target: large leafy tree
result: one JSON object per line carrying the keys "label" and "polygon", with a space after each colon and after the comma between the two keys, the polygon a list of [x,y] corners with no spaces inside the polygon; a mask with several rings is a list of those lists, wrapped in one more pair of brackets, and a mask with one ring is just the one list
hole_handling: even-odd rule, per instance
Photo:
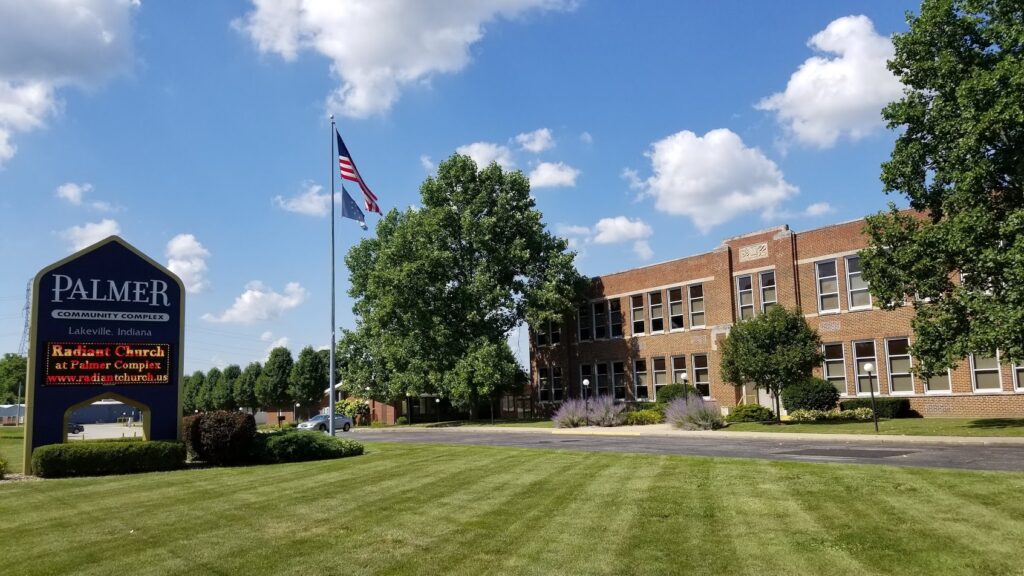
{"label": "large leafy tree", "polygon": [[218,409],[215,399],[215,390],[219,387],[223,374],[219,368],[213,367],[206,373],[206,377],[202,387],[198,392],[197,403],[201,410],[211,411]]}
{"label": "large leafy tree", "polygon": [[256,384],[263,368],[259,362],[251,362],[234,382],[234,401],[237,406],[248,409],[253,412],[257,411],[259,407],[259,402],[256,396]]}
{"label": "large leafy tree", "polygon": [[185,387],[183,397],[184,409],[186,413],[191,413],[196,411],[205,409],[202,402],[202,392],[205,387],[206,376],[203,372],[196,370],[184,383]]}
{"label": "large leafy tree", "polygon": [[567,250],[567,242],[548,233],[531,197],[528,179],[520,172],[506,172],[494,163],[480,171],[468,156],[454,155],[438,167],[437,175],[426,180],[421,187],[421,207],[390,211],[378,224],[375,238],[365,239],[351,249],[346,258],[358,322],[357,331],[338,347],[364,361],[362,366],[346,357],[342,363],[349,388],[371,386],[373,398],[394,400],[408,393],[435,392],[445,395],[456,405],[470,406],[515,384],[515,379],[487,380],[455,376],[468,373],[458,366],[479,361],[471,358],[508,358],[507,335],[524,321],[534,324],[561,319],[572,310],[585,284],[573,265],[574,253]]}
{"label": "large leafy tree", "polygon": [[293,364],[292,354],[287,347],[276,347],[271,352],[256,381],[255,392],[257,400],[262,407],[281,409],[289,405],[290,401],[288,389],[289,378]]}
{"label": "large leafy tree", "polygon": [[25,390],[25,382],[27,371],[27,357],[13,353],[5,353],[0,360],[0,403],[7,404],[15,403],[18,399],[18,392],[20,387],[21,393],[21,401],[24,402]]}
{"label": "large leafy tree", "polygon": [[233,410],[238,407],[234,399],[234,385],[241,373],[240,366],[232,364],[225,367],[219,379],[216,383],[212,391],[212,402],[215,409],[220,410]]}
{"label": "large leafy tree", "polygon": [[328,363],[324,361],[323,355],[314,350],[311,346],[307,346],[300,351],[297,361],[292,368],[289,377],[289,391],[290,399],[308,410],[310,406],[317,405],[323,397],[323,390],[329,386],[329,370]]}
{"label": "large leafy tree", "polygon": [[721,346],[721,372],[724,380],[737,386],[751,384],[772,395],[776,417],[780,417],[779,394],[787,384],[804,381],[812,375],[813,368],[821,362],[821,342],[818,333],[810,327],[799,310],[790,311],[781,306],[774,306],[762,315],[737,323]]}
{"label": "large leafy tree", "polygon": [[890,127],[901,131],[889,160],[883,164],[882,179],[886,191],[904,194],[920,215],[900,213],[895,208],[867,219],[872,245],[863,252],[864,273],[880,306],[892,309],[912,301],[917,311],[912,324],[917,338],[912,349],[925,376],[946,370],[971,352],[1001,352],[1006,359],[1024,360],[1024,13],[1020,0],[924,0],[919,15],[908,14],[909,30],[894,37],[895,55],[888,65],[905,86],[904,98],[887,106],[882,112]]}

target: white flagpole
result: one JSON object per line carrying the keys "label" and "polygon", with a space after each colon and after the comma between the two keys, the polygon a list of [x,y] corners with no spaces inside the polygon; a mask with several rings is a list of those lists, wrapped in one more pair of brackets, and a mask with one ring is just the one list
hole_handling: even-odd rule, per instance
{"label": "white flagpole", "polygon": [[335,369],[336,363],[336,345],[335,338],[336,334],[335,319],[335,228],[334,176],[338,160],[335,151],[335,126],[334,115],[331,114],[331,202],[331,246],[330,250],[331,266],[331,311],[330,315],[331,329],[331,336],[329,356],[329,408],[328,429],[331,437],[335,437],[335,399],[336,373]]}

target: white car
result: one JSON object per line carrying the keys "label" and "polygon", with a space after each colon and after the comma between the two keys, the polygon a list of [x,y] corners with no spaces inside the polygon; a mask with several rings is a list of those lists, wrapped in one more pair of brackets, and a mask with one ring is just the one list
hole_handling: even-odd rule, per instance
{"label": "white car", "polygon": [[[320,414],[307,421],[303,422],[298,425],[298,429],[309,430],[327,431],[329,424],[328,415],[324,414]],[[353,421],[350,417],[342,415],[334,415],[334,427],[336,431],[339,430],[346,432],[350,430],[353,425]]]}

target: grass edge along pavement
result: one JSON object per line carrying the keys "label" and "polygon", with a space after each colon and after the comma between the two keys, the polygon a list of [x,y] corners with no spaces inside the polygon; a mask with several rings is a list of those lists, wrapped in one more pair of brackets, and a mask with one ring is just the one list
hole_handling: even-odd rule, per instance
{"label": "grass edge along pavement", "polygon": [[[1024,418],[933,418],[907,418],[880,420],[878,435],[902,435],[906,436],[999,438],[1014,437],[1024,437]],[[874,424],[869,422],[821,422],[805,423],[785,422],[781,424],[771,423],[733,423],[722,430],[728,432],[788,433],[819,434],[825,435],[840,434],[875,435]]]}
{"label": "grass edge along pavement", "polygon": [[596,453],[527,449],[378,443],[368,446],[365,457],[304,463],[13,483],[0,486],[5,522],[0,558],[23,574],[136,574],[308,574],[311,565],[325,573],[368,574],[931,574],[1012,574],[1024,567],[1024,499],[1011,497],[1024,489],[1024,474],[897,468],[867,465],[830,465],[697,457]]}

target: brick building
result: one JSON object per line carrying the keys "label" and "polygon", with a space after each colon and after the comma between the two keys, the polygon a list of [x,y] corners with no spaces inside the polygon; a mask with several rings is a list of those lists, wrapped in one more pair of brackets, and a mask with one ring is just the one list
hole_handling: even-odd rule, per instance
{"label": "brick building", "polygon": [[[532,397],[541,405],[550,407],[566,397],[580,397],[583,378],[590,381],[589,395],[610,394],[625,402],[653,401],[657,388],[683,378],[725,409],[743,403],[770,403],[764,392],[724,383],[719,374],[720,344],[738,319],[751,317],[774,305],[803,309],[809,324],[820,333],[825,359],[815,374],[832,382],[845,398],[867,396],[872,385],[876,394],[909,397],[912,408],[924,416],[1024,416],[1024,367],[1007,365],[998,359],[974,354],[947,374],[926,381],[910,372],[913,360],[906,349],[911,339],[912,306],[886,312],[875,305],[860,272],[858,251],[867,245],[862,219],[798,233],[782,226],[729,238],[713,251],[593,278],[590,300],[569,323],[531,328],[530,362]],[[877,367],[870,376],[862,369],[869,361]]]}

